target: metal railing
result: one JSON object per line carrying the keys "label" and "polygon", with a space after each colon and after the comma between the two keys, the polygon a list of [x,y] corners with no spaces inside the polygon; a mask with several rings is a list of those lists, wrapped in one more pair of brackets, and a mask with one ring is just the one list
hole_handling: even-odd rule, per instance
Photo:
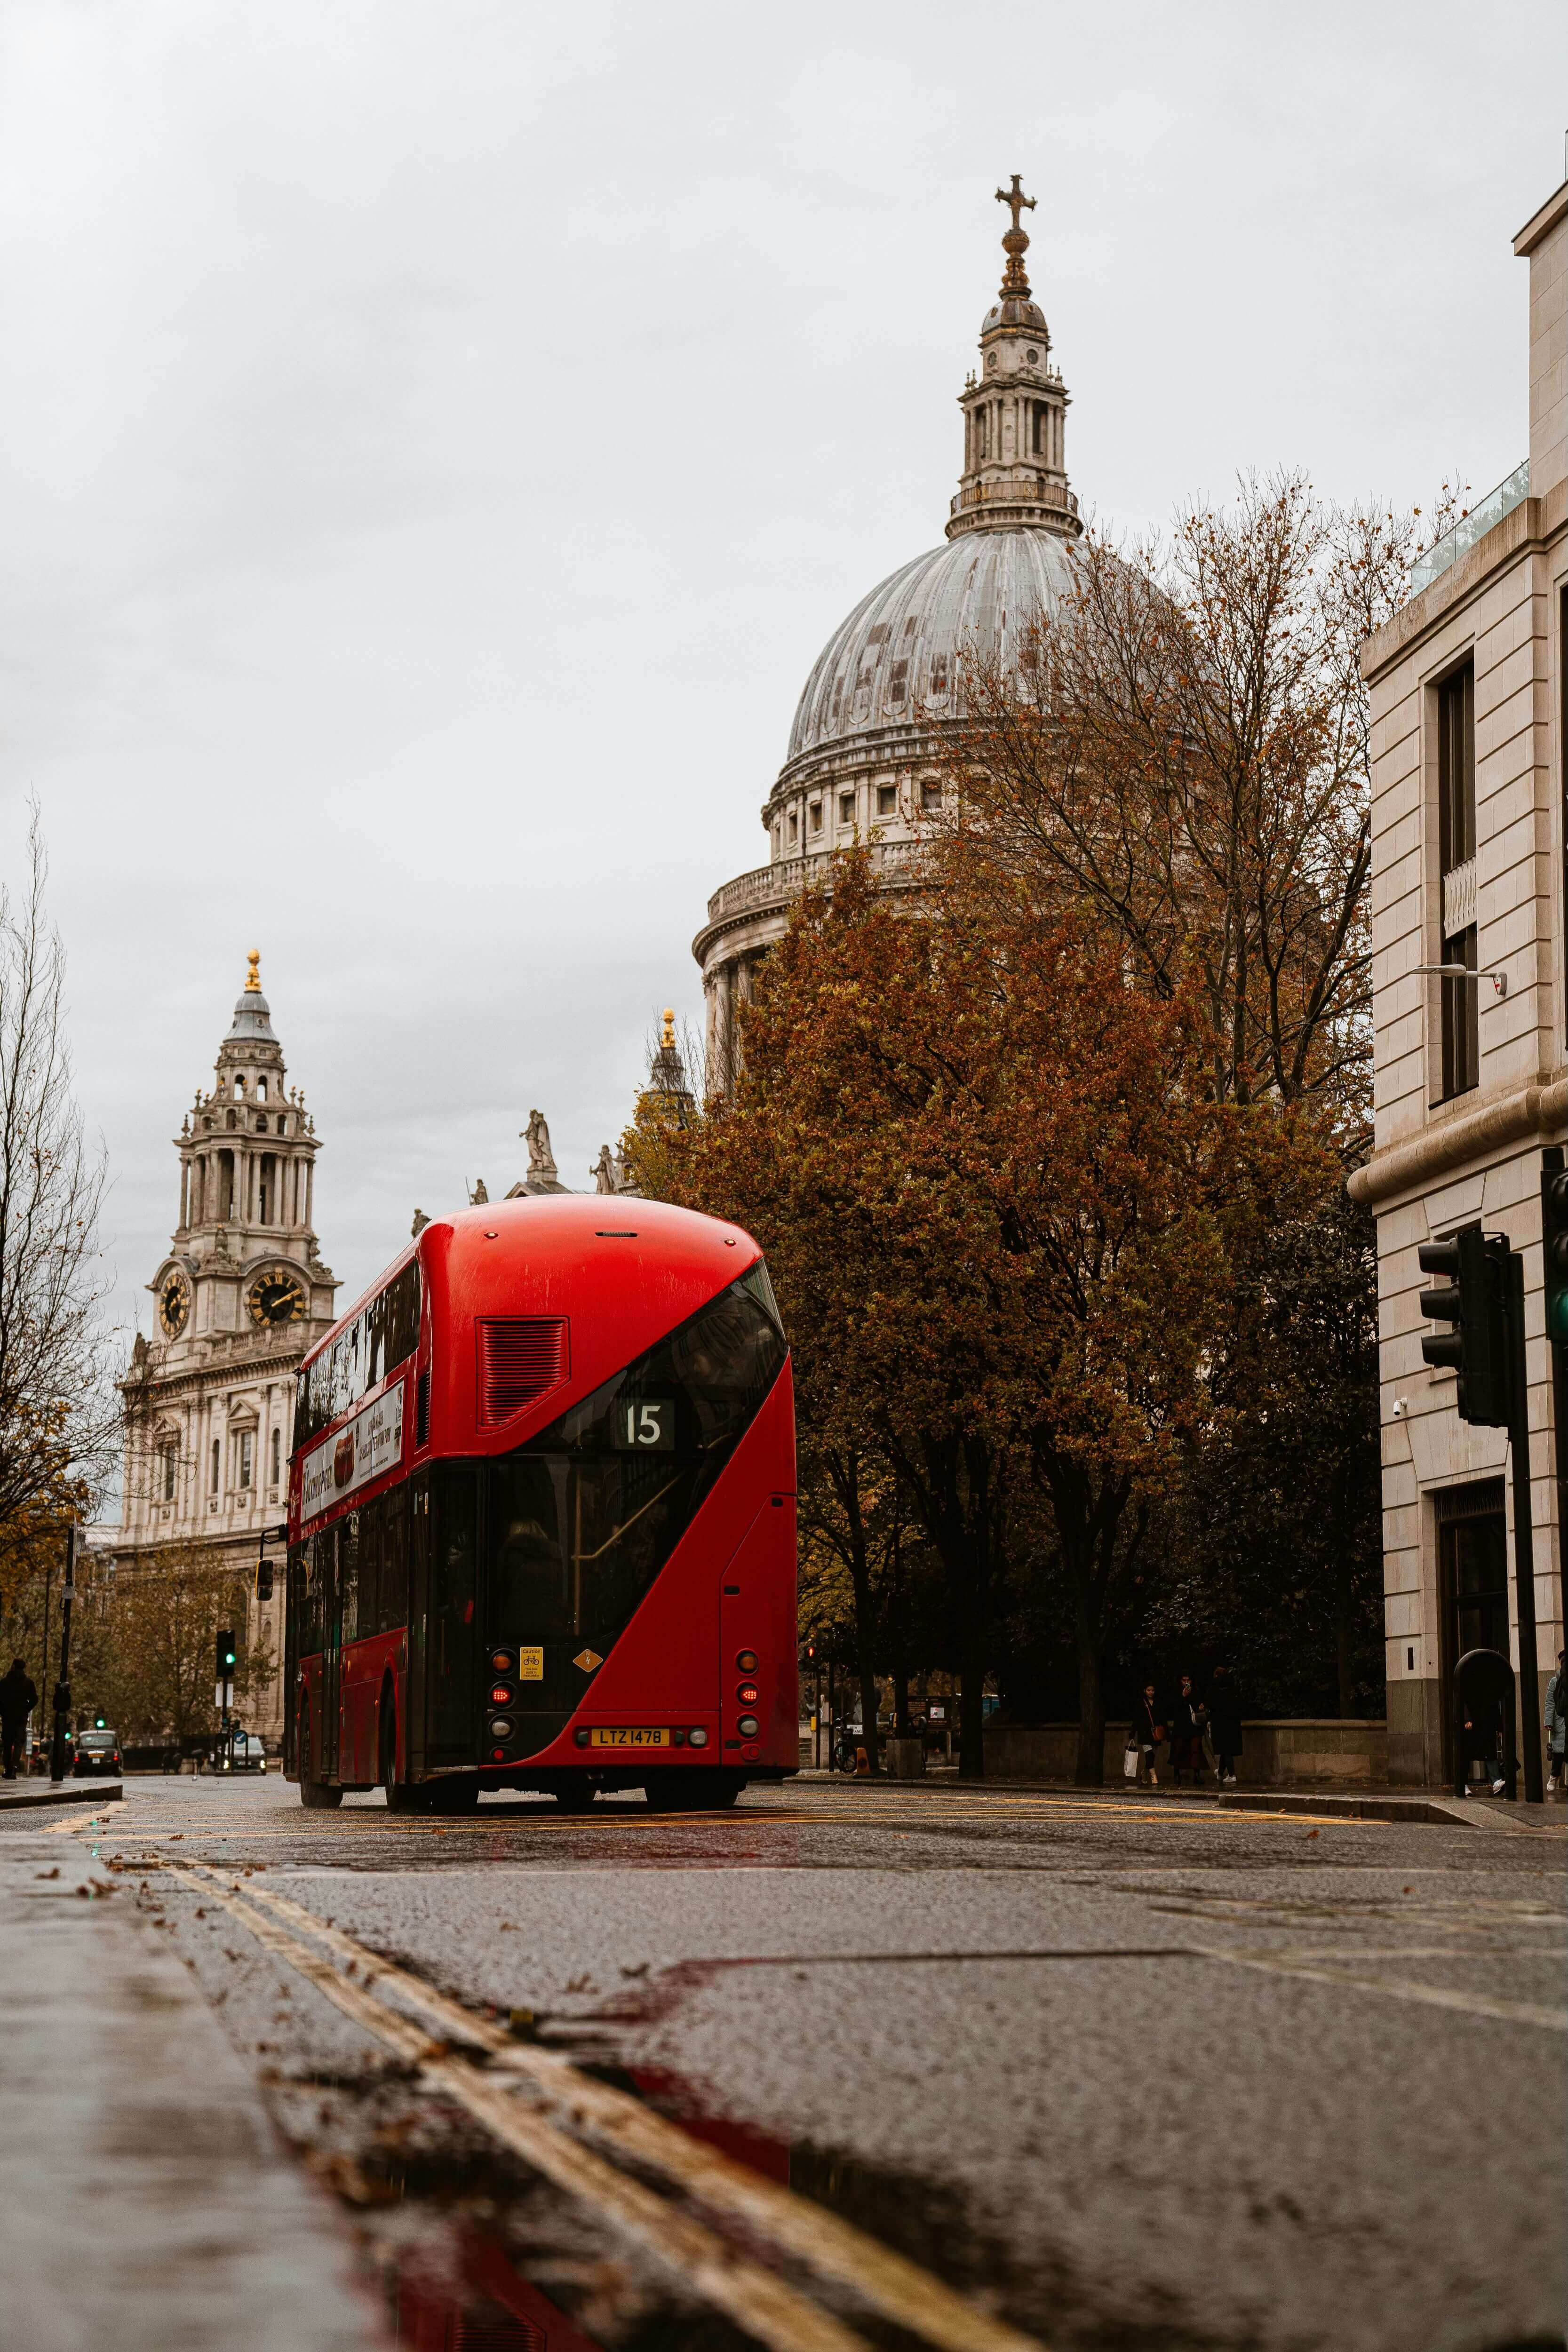
{"label": "metal railing", "polygon": [[1411,574],[1412,593],[1422,592],[1530,495],[1530,468],[1528,457],[1413,563]]}

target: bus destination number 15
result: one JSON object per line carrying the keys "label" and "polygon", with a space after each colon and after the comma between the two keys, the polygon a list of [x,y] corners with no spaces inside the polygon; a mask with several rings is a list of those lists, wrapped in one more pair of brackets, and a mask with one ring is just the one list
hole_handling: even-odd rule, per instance
{"label": "bus destination number 15", "polygon": [[612,1423],[617,1449],[640,1452],[675,1450],[675,1407],[673,1399],[644,1400],[620,1400],[613,1409]]}

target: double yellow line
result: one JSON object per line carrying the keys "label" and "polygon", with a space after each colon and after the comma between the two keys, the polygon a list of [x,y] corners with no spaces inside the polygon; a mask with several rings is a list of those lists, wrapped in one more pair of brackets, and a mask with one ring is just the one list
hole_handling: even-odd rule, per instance
{"label": "double yellow line", "polygon": [[165,1864],[164,1873],[234,1916],[266,1949],[303,1976],[363,2030],[443,2089],[500,2143],[560,2188],[600,2214],[773,2352],[871,2352],[866,2338],[658,2191],[617,2168],[616,2159],[652,2171],[721,2219],[805,2266],[941,2352],[1044,2352],[1038,2340],[998,2321],[929,2273],[826,2210],[700,2142],[629,2095],[586,2075],[560,2054],[523,2043],[274,1891],[225,1877],[212,1866]]}

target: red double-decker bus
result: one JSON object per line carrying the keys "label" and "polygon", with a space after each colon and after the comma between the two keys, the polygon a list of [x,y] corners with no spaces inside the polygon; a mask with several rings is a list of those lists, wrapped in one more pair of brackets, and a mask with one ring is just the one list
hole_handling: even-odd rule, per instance
{"label": "red double-decker bus", "polygon": [[797,1769],[794,1413],[788,1351],[759,1247],[741,1228],[656,1202],[563,1195],[525,1197],[436,1220],[307,1359],[300,1372],[289,1496],[285,1767],[310,1807],[382,1784],[395,1809],[467,1810],[486,1788],[540,1790],[581,1808],[600,1790],[642,1786],[651,1803],[674,1810],[729,1804],[749,1780],[779,1780]]}

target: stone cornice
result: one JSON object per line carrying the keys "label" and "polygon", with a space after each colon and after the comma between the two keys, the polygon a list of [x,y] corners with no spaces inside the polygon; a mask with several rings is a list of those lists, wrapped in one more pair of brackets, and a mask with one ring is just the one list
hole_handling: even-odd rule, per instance
{"label": "stone cornice", "polygon": [[1568,1075],[1560,1075],[1502,1096],[1471,1111],[1452,1117],[1415,1136],[1386,1147],[1348,1178],[1350,1197],[1367,1207],[1382,1207],[1399,1196],[1421,1190],[1438,1178],[1455,1175],[1504,1148],[1536,1134],[1549,1139],[1568,1121]]}
{"label": "stone cornice", "polygon": [[1565,180],[1528,221],[1512,240],[1512,250],[1517,257],[1525,257],[1568,213],[1568,180]]}
{"label": "stone cornice", "polygon": [[293,1378],[305,1354],[332,1326],[323,1319],[317,1328],[302,1327],[300,1338],[287,1349],[259,1356],[212,1357],[168,1371],[155,1370],[129,1374],[118,1384],[130,1408],[145,1407],[193,1389],[209,1390],[255,1384],[275,1377]]}

